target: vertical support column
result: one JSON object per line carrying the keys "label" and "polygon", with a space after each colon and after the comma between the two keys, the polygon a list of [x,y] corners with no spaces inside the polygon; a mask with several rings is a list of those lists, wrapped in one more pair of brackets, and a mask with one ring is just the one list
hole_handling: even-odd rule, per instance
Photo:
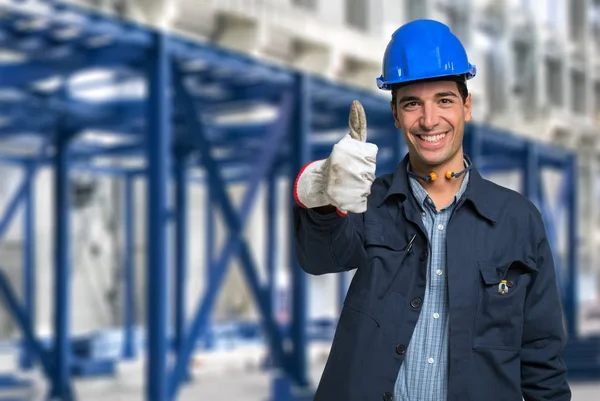
{"label": "vertical support column", "polygon": [[[592,256],[594,252],[594,235],[596,221],[595,206],[597,204],[595,196],[594,197],[596,180],[594,172],[594,158],[593,149],[596,147],[594,141],[583,138],[577,149],[579,157],[579,164],[576,184],[578,195],[578,217],[579,222],[578,229],[578,237],[580,241],[578,245],[580,252],[578,264],[586,274],[593,273],[594,260]],[[562,212],[567,216],[569,212],[569,191],[571,185],[569,171],[567,170],[564,179],[560,194],[563,208]]]}
{"label": "vertical support column", "polygon": [[[216,267],[214,260],[215,251],[216,223],[215,211],[216,212],[214,197],[215,199],[216,195],[215,192],[210,183],[208,176],[205,181],[205,202],[206,206],[205,211],[205,230],[204,234],[205,240],[205,252],[206,280],[209,284],[209,288],[212,286],[216,279],[215,271]],[[205,332],[206,334],[206,346],[210,349],[214,344],[214,339],[211,333],[211,322],[207,319]]]}
{"label": "vertical support column", "polygon": [[482,154],[483,152],[483,140],[481,132],[472,124],[468,124],[465,128],[465,138],[468,138],[467,145],[468,147],[466,153],[469,158],[476,168],[482,168],[483,158]]}
{"label": "vertical support column", "polygon": [[177,353],[181,352],[184,342],[186,326],[187,275],[188,267],[188,193],[187,183],[188,179],[187,162],[187,158],[185,153],[179,152],[175,165],[175,200],[176,204],[175,211],[175,219],[176,223],[175,232],[175,258],[176,262],[175,281],[175,348]]}
{"label": "vertical support column", "polygon": [[210,184],[208,177],[205,181],[205,203],[206,207],[205,212],[205,231],[204,235],[205,239],[205,252],[206,274],[207,282],[212,283],[214,278],[214,271],[215,237],[216,231],[215,204],[214,199],[216,195]]}
{"label": "vertical support column", "polygon": [[567,274],[568,278],[567,282],[565,308],[567,331],[569,338],[575,338],[578,330],[577,307],[578,264],[578,256],[579,252],[578,239],[578,228],[577,224],[578,218],[577,176],[578,162],[577,155],[570,156],[567,175],[569,180],[568,191],[568,219],[568,239]]}
{"label": "vertical support column", "polygon": [[523,177],[523,194],[527,197],[540,209],[540,185],[539,181],[541,177],[539,162],[538,151],[536,144],[532,143],[527,145],[527,147]]}
{"label": "vertical support column", "polygon": [[71,354],[69,337],[70,321],[70,296],[69,292],[70,284],[70,197],[68,147],[69,139],[69,133],[59,128],[56,135],[55,148],[56,153],[54,161],[54,236],[55,243],[54,262],[54,345],[52,356],[52,383],[49,399],[70,400],[70,366]]}
{"label": "vertical support column", "polygon": [[[30,326],[35,334],[36,330],[35,285],[36,285],[35,246],[35,205],[35,166],[27,165],[26,169],[25,184],[25,192],[23,222],[23,270],[22,274],[23,286],[23,296],[24,306]],[[23,341],[23,347],[21,355],[20,365],[22,369],[28,370],[33,367],[33,361],[30,347],[28,345],[27,341]]]}
{"label": "vertical support column", "polygon": [[[307,309],[307,281],[306,276],[298,264],[295,252],[294,236],[290,234],[290,265],[292,269],[292,278],[293,286],[291,335],[293,342],[293,353],[291,363],[292,374],[296,385],[300,387],[308,386],[307,367],[307,351],[308,346],[307,331],[308,314]],[[291,174],[290,180],[293,186],[296,175],[309,160],[310,154],[309,136],[311,132],[311,102],[309,77],[299,72],[295,89],[296,105],[294,112],[292,125],[293,129],[291,137],[292,143],[290,147],[293,153],[291,155],[292,165],[290,170]],[[290,233],[294,233],[293,219],[290,219]],[[289,193],[294,194],[291,188]],[[294,202],[293,197],[289,198]]]}
{"label": "vertical support column", "polygon": [[148,226],[146,243],[147,251],[147,332],[148,356],[146,376],[146,399],[152,401],[164,401],[168,400],[167,385],[167,348],[168,258],[168,240],[167,231],[168,225],[167,194],[168,188],[171,135],[171,107],[169,95],[171,84],[171,66],[168,51],[168,40],[161,32],[154,32],[154,45],[147,60],[149,67],[148,79],[149,89],[149,99],[147,121],[148,132],[147,151],[148,172],[147,195],[148,209],[147,222]]}
{"label": "vertical support column", "polygon": [[590,256],[592,265],[590,266],[593,270],[596,278],[595,290],[597,306],[600,306],[600,265],[598,265],[598,261],[600,261],[600,247],[598,247],[598,236],[597,234],[600,230],[600,206],[595,200],[600,194],[600,160],[597,154],[594,154],[592,162],[592,170],[593,178],[590,182],[593,189],[591,193],[594,199],[591,216],[592,224],[592,230],[590,234],[592,238],[593,244],[591,254]]}
{"label": "vertical support column", "polygon": [[269,296],[271,308],[271,313],[275,316],[275,320],[278,321],[277,310],[277,268],[278,254],[277,250],[278,228],[278,223],[279,208],[277,182],[277,171],[275,166],[269,174],[266,197],[266,208],[265,212],[267,221],[266,226],[267,233],[266,250],[267,283],[269,290]]}
{"label": "vertical support column", "polygon": [[123,260],[124,278],[124,332],[123,355],[124,359],[132,359],[136,357],[135,340],[136,307],[135,286],[136,281],[135,270],[135,234],[134,215],[135,211],[134,204],[134,176],[128,174],[125,179],[124,208],[123,212],[124,230],[124,256]]}

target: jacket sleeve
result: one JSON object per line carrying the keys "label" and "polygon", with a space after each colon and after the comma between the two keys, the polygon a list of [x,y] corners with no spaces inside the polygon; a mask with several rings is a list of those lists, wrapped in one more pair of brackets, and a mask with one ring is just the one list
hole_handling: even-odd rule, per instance
{"label": "jacket sleeve", "polygon": [[556,280],[554,261],[542,218],[536,208],[533,231],[537,240],[537,253],[536,260],[538,271],[536,272],[527,296],[524,309],[524,323],[521,360],[522,364],[522,387],[524,401],[566,401],[571,400],[571,393],[567,378],[567,371],[561,355],[567,339],[563,321],[563,312]]}
{"label": "jacket sleeve", "polygon": [[341,216],[336,213],[326,214],[319,214],[312,210],[294,204],[294,230],[296,255],[301,268],[306,272],[313,275],[320,275],[351,270],[356,268],[366,260],[366,255],[363,243],[363,215],[350,213],[345,216]]}

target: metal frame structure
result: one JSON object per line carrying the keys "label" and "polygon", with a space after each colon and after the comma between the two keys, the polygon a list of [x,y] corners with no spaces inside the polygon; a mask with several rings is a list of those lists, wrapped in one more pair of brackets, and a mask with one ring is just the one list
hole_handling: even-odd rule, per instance
{"label": "metal frame structure", "polygon": [[[20,301],[0,269],[0,291],[26,339],[25,354],[39,363],[51,384],[49,399],[76,400],[70,383],[78,362],[70,333],[69,186],[71,173],[82,171],[123,177],[126,184],[124,286],[125,296],[124,357],[135,357],[133,332],[135,324],[133,289],[133,179],[147,179],[147,281],[145,285],[147,308],[147,339],[146,400],[174,400],[186,379],[189,358],[210,329],[210,315],[232,258],[239,257],[243,272],[260,313],[261,328],[270,349],[273,367],[282,373],[274,383],[272,401],[311,399],[307,354],[308,341],[307,281],[296,261],[292,245],[287,259],[293,276],[292,319],[290,327],[279,324],[274,315],[273,294],[277,241],[275,213],[267,213],[268,281],[263,283],[243,232],[255,203],[259,183],[269,183],[267,209],[292,208],[292,186],[296,174],[307,161],[326,156],[347,127],[348,107],[354,98],[363,102],[369,121],[369,140],[379,146],[378,174],[391,172],[404,153],[404,141],[393,126],[388,100],[379,96],[193,41],[69,6],[55,5],[42,9],[24,9],[15,1],[5,5],[0,22],[1,45],[26,55],[26,62],[1,64],[0,88],[15,95],[0,100],[0,114],[10,120],[0,131],[2,138],[17,137],[23,132],[33,132],[43,143],[38,154],[23,156],[0,151],[1,162],[22,165],[27,174],[0,222],[0,234],[4,234],[20,204],[24,205],[24,301]],[[483,172],[519,168],[525,173],[523,191],[538,203],[552,234],[554,218],[544,200],[539,171],[545,165],[564,171],[565,181],[561,204],[568,215],[568,252],[560,260],[562,289],[572,342],[578,344],[576,325],[576,227],[575,154],[533,143],[485,126],[470,123],[466,135],[467,151]],[[38,338],[33,327],[35,278],[31,181],[37,169],[48,165],[55,171],[54,337],[48,347]],[[213,239],[207,236],[207,280],[205,292],[190,322],[186,320],[185,304],[188,242],[187,186],[195,182],[209,187],[208,208],[218,208],[228,227],[228,236],[220,253],[214,249]],[[117,80],[140,79],[147,84],[145,96],[96,102],[77,98],[66,80],[76,72],[93,68],[110,69]],[[270,107],[275,115],[253,123],[227,120],[231,113],[250,110],[259,105]],[[81,133],[89,129],[117,133],[125,144],[103,145],[82,140]],[[144,159],[144,166],[131,168],[98,166],[97,160],[105,156]],[[229,184],[242,182],[248,187],[238,209],[226,191]],[[274,189],[277,179],[286,179],[290,187],[290,199],[276,200]],[[59,83],[50,90],[41,88],[34,82],[60,76]],[[173,347],[169,341],[170,305],[174,312]],[[167,230],[174,223],[176,244],[171,250]],[[171,205],[168,189],[172,180],[176,194]],[[174,365],[167,364],[169,351],[174,353]],[[212,230],[213,218],[206,219],[206,230]],[[174,290],[172,300],[168,288],[172,277]],[[580,346],[588,354],[593,344]],[[199,179],[192,171],[203,173]]]}

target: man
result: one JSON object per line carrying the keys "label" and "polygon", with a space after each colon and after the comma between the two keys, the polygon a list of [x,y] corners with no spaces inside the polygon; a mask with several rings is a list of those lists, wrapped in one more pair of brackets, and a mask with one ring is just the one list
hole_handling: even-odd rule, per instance
{"label": "man", "polygon": [[471,119],[471,98],[465,83],[477,73],[460,42],[443,23],[419,19],[400,27],[393,35],[383,60],[383,74],[378,80],[379,88],[392,91],[391,109],[396,127],[402,131],[409,151],[394,173],[375,178],[376,146],[367,142],[366,118],[359,102],[352,103],[349,134],[336,144],[328,158],[310,163],[299,173],[295,186],[295,231],[298,258],[304,271],[315,275],[356,270],[344,303],[329,357],[314,400],[367,401],[381,400],[440,401],[519,401],[570,401],[571,395],[560,353],[566,340],[552,256],[541,215],[531,202],[521,195],[483,179],[462,150],[464,124]]}

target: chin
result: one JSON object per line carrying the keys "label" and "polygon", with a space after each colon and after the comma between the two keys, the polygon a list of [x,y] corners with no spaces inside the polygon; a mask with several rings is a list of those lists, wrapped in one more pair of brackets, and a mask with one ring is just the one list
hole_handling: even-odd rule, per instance
{"label": "chin", "polygon": [[428,151],[423,151],[421,149],[418,153],[421,160],[421,162],[429,166],[438,166],[443,164],[449,161],[449,158],[447,152],[439,153],[436,154],[432,152]]}

